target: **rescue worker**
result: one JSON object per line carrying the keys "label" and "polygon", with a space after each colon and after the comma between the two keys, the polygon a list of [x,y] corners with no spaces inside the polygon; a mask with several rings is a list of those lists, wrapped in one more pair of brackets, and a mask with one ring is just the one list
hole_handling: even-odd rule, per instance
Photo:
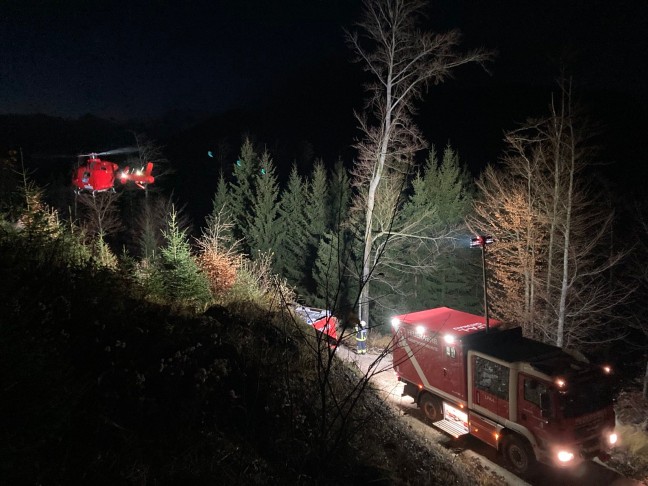
{"label": "rescue worker", "polygon": [[363,319],[358,327],[358,325],[355,326],[357,349],[357,354],[366,354],[366,348],[367,334],[366,323]]}

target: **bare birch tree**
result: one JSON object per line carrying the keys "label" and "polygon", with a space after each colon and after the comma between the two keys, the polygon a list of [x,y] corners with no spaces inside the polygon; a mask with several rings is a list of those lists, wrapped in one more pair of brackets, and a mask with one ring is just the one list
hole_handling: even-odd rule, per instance
{"label": "bare birch tree", "polygon": [[95,194],[83,193],[78,196],[78,200],[84,209],[83,214],[83,221],[82,225],[89,236],[104,238],[114,234],[122,228],[122,223],[120,219],[117,203],[120,194],[110,191]]}
{"label": "bare birch tree", "polygon": [[501,172],[489,166],[482,175],[477,184],[480,194],[479,201],[475,206],[475,215],[479,220],[479,224],[470,223],[476,235],[486,233],[496,235],[496,244],[489,248],[488,268],[491,276],[489,287],[490,302],[497,316],[503,316],[520,324],[528,336],[537,336],[535,302],[537,277],[536,272],[544,232],[544,225],[540,223],[542,216],[534,208],[533,194],[529,194],[526,182],[513,177],[508,171],[508,166]]}
{"label": "bare birch tree", "polygon": [[481,192],[476,208],[477,219],[471,225],[493,233],[498,243],[489,251],[492,255],[494,306],[502,317],[520,322],[527,333],[562,347],[581,346],[601,338],[613,307],[627,296],[627,288],[608,286],[608,273],[624,255],[610,251],[608,241],[613,216],[600,190],[593,186],[586,171],[591,165],[593,154],[589,139],[591,132],[583,119],[575,112],[570,83],[561,81],[559,100],[551,102],[549,116],[543,120],[530,122],[520,129],[508,134],[506,138],[509,150],[503,161],[503,170],[499,173],[490,167],[477,184]]}
{"label": "bare birch tree", "polygon": [[420,31],[418,25],[425,2],[418,0],[365,0],[363,16],[358,25],[361,31],[348,34],[349,44],[373,80],[367,87],[369,97],[364,112],[357,117],[363,137],[356,145],[358,157],[353,173],[353,184],[357,193],[352,207],[364,223],[362,268],[360,272],[361,289],[359,315],[361,319],[367,320],[369,315],[369,282],[379,250],[376,246],[374,213],[377,201],[390,198],[393,203],[401,198],[389,195],[390,190],[401,194],[405,175],[409,174],[414,155],[427,146],[412,118],[416,110],[416,104],[431,83],[439,83],[448,78],[454,68],[472,62],[482,63],[490,59],[490,54],[482,49],[462,53],[457,50],[460,39],[458,30],[440,34]]}

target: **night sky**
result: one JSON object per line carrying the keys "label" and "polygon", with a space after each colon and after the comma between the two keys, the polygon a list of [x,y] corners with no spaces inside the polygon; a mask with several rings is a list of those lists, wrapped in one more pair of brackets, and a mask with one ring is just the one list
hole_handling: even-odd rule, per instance
{"label": "night sky", "polygon": [[[118,120],[155,117],[171,110],[190,110],[215,114],[268,101],[279,90],[284,98],[293,90],[303,92],[311,87],[301,85],[309,72],[349,72],[351,55],[344,41],[343,27],[352,28],[362,6],[358,0],[114,1],[64,1],[1,0],[0,11],[0,113],[37,113],[74,118],[88,113]],[[578,89],[587,95],[594,114],[621,133],[631,117],[643,115],[644,124],[647,102],[645,53],[648,49],[648,3],[644,0],[479,1],[448,0],[429,3],[427,27],[439,31],[457,27],[465,34],[465,48],[483,46],[499,52],[488,74],[474,67],[457,70],[455,79],[433,89],[421,111],[421,125],[435,144],[451,141],[472,157],[487,145],[487,158],[492,159],[505,130],[547,105],[549,92],[563,64],[574,77]],[[322,91],[320,103],[332,103],[347,91],[339,83],[326,90],[326,78],[315,89]],[[353,109],[362,107],[362,99],[353,99],[350,106],[340,104],[340,115],[349,118]],[[359,89],[360,76],[348,75],[348,92]]]}

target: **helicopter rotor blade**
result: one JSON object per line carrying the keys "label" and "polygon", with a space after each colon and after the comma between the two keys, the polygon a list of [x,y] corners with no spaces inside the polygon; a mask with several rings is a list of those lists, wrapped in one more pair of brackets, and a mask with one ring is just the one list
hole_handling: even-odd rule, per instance
{"label": "helicopter rotor blade", "polygon": [[95,152],[84,154],[79,154],[78,157],[95,157],[99,156],[112,155],[139,152],[139,148],[135,147],[125,147],[101,152]]}
{"label": "helicopter rotor blade", "polygon": [[96,154],[97,155],[111,155],[128,153],[132,153],[139,152],[139,148],[135,147],[122,147],[124,148],[120,148],[107,151]]}

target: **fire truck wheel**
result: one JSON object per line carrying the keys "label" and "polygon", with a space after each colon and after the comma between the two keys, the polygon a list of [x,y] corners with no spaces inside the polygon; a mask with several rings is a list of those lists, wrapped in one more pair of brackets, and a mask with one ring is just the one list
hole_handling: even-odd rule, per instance
{"label": "fire truck wheel", "polygon": [[531,474],[535,465],[535,457],[532,448],[526,439],[513,434],[512,434],[505,438],[504,447],[504,455],[507,462],[513,471],[514,472],[519,475]]}
{"label": "fire truck wheel", "polygon": [[420,399],[420,406],[424,413],[427,418],[434,422],[438,421],[443,419],[443,412],[441,400],[433,396],[426,392]]}

